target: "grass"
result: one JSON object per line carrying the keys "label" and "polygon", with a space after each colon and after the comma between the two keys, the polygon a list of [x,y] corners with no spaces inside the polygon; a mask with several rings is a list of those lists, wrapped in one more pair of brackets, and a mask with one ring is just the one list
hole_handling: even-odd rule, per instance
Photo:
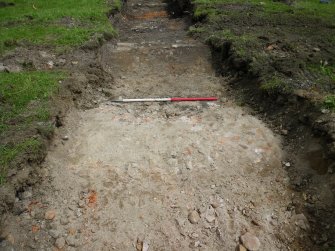
{"label": "grass", "polygon": [[31,154],[37,154],[41,148],[41,142],[35,139],[27,139],[17,144],[9,146],[0,145],[0,184],[3,184],[6,180],[6,175],[11,162],[20,154],[24,154],[24,153],[28,152]]}
{"label": "grass", "polygon": [[335,111],[335,95],[328,95],[330,96],[326,96],[324,102],[324,107],[333,111]]}
{"label": "grass", "polygon": [[[332,49],[335,42],[335,33],[325,31],[335,26],[335,1],[329,4],[322,4],[318,1],[310,0],[294,0],[292,6],[279,1],[267,0],[262,1],[258,0],[193,0],[194,6],[194,19],[202,22],[196,24],[196,28],[191,27],[189,33],[196,36],[203,36],[214,48],[220,48],[224,42],[230,42],[230,52],[249,63],[249,72],[256,76],[267,75],[263,79],[270,79],[261,85],[261,89],[273,91],[275,89],[291,90],[295,88],[288,88],[288,84],[284,85],[277,79],[292,78],[300,78],[305,70],[309,71],[308,64],[314,64],[312,72],[321,77],[315,81],[316,88],[323,88],[333,92],[334,88],[330,86],[335,82],[335,65],[320,64],[320,60],[327,60],[333,64],[331,53],[325,55],[326,47]],[[313,47],[320,47],[321,51],[309,58],[308,54],[313,54]],[[312,84],[305,84],[306,88],[311,88]],[[302,51],[303,46],[311,52]],[[290,81],[293,85],[299,81]],[[271,76],[276,76],[272,80]]]}
{"label": "grass", "polygon": [[[0,73],[0,136],[1,140],[0,149],[0,185],[5,181],[6,173],[11,162],[19,155],[29,151],[32,155],[39,149],[41,144],[38,140],[29,138],[28,135],[21,137],[15,137],[8,139],[8,135],[12,135],[19,132],[23,132],[28,128],[39,123],[44,123],[50,120],[49,99],[58,88],[58,81],[64,77],[62,73],[54,72],[40,72],[7,73]],[[50,126],[47,124],[39,130],[47,130]],[[3,143],[5,139],[7,143]]]}
{"label": "grass", "polygon": [[217,7],[218,5],[227,4],[244,4],[258,6],[263,9],[263,13],[273,14],[274,13],[290,13],[296,15],[300,15],[318,18],[322,19],[331,23],[331,24],[335,24],[334,16],[335,10],[335,5],[334,1],[328,4],[320,4],[319,1],[309,0],[298,0],[294,1],[293,5],[284,4],[278,1],[266,0],[262,1],[256,0],[194,0],[193,2],[196,6],[194,14],[195,17],[210,16],[223,13],[225,9],[218,10]]}
{"label": "grass", "polygon": [[335,66],[325,65],[321,65],[320,68],[320,72],[325,75],[328,76],[335,84]]}
{"label": "grass", "polygon": [[34,44],[51,46],[64,49],[82,44],[95,34],[105,32],[116,34],[108,19],[107,14],[110,9],[104,0],[51,0],[47,1],[43,0],[16,0],[14,6],[0,8],[0,53],[13,48],[19,44],[24,42]]}
{"label": "grass", "polygon": [[317,83],[323,85],[321,84],[325,81],[329,83],[330,82],[335,88],[335,65],[329,65],[326,63],[322,62],[319,64],[314,64],[308,65],[308,69],[309,71],[314,73],[317,74],[318,78]]}
{"label": "grass", "polygon": [[206,31],[205,30],[203,27],[197,27],[191,26],[189,29],[188,34],[193,35],[200,34]]}
{"label": "grass", "polygon": [[[111,9],[119,11],[121,7],[121,0],[114,0],[110,6],[108,0],[15,0],[13,6],[8,6],[0,9],[0,56],[18,46],[41,46],[57,52],[67,50],[83,44],[91,38],[103,33],[109,36],[117,35],[108,18]],[[65,78],[65,73],[50,71],[26,71],[18,73],[0,73],[0,185],[4,182],[8,168],[21,156],[26,153],[34,155],[40,150],[42,145],[39,140],[31,137],[38,131],[40,135],[49,138],[53,131],[53,127],[51,123],[51,104],[50,99],[58,88],[58,80]]]}
{"label": "grass", "polygon": [[112,12],[120,12],[122,8],[122,4],[121,0],[114,0],[111,5],[112,9]]}
{"label": "grass", "polygon": [[274,93],[278,91],[278,90],[286,92],[289,90],[289,87],[284,81],[277,77],[274,77],[266,81],[263,81],[263,82],[260,87],[260,89],[267,92],[268,93]]}
{"label": "grass", "polygon": [[[36,120],[40,121],[44,121],[48,120],[50,115],[47,107],[46,106],[49,98],[57,88],[58,82],[63,76],[63,74],[56,72],[24,72],[20,73],[0,73],[0,93],[1,101],[4,105],[0,106],[0,136],[16,124],[23,124],[31,123]],[[34,101],[36,106],[30,111],[28,106]],[[20,114],[25,114],[25,118],[20,118]]]}

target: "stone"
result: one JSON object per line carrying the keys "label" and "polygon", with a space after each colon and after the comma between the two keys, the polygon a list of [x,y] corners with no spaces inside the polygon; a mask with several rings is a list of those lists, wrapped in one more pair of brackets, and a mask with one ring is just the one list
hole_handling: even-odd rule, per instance
{"label": "stone", "polygon": [[74,247],[78,246],[77,245],[77,244],[76,240],[74,236],[68,236],[66,239],[67,246],[68,245]]}
{"label": "stone", "polygon": [[12,234],[8,234],[6,237],[6,239],[10,244],[14,244],[15,242],[15,240]]}
{"label": "stone", "polygon": [[281,129],[281,131],[283,135],[287,135],[288,134],[288,130],[283,129],[282,131]]}
{"label": "stone", "polygon": [[304,230],[308,230],[310,228],[309,223],[305,215],[303,214],[297,214],[292,216],[291,221],[297,226]]}
{"label": "stone", "polygon": [[77,231],[74,227],[70,227],[68,230],[68,234],[70,235],[74,235],[73,236],[77,233]]}
{"label": "stone", "polygon": [[215,220],[215,216],[213,215],[206,215],[205,217],[208,223],[209,222],[210,223],[214,221]]}
{"label": "stone", "polygon": [[258,238],[252,234],[248,232],[246,233],[240,237],[242,243],[244,247],[251,251],[254,251],[259,250],[260,246],[260,242]]}
{"label": "stone", "polygon": [[247,250],[243,245],[239,244],[236,248],[236,251],[247,251]]}
{"label": "stone", "polygon": [[143,247],[143,244],[145,237],[143,234],[139,234],[141,235],[138,235],[136,243],[136,250],[138,251],[142,251]]}
{"label": "stone", "polygon": [[197,211],[194,210],[190,212],[188,216],[188,220],[193,224],[195,224],[199,222],[200,218],[200,217]]}
{"label": "stone", "polygon": [[0,72],[4,72],[6,69],[6,68],[3,63],[0,63]]}
{"label": "stone", "polygon": [[149,244],[145,239],[143,242],[142,251],[148,251],[149,249]]}
{"label": "stone", "polygon": [[64,248],[65,244],[66,243],[64,238],[62,237],[60,238],[58,238],[55,242],[55,248],[56,246],[59,250],[60,249]]}
{"label": "stone", "polygon": [[32,197],[32,191],[28,190],[27,190],[23,192],[22,195],[22,199],[28,199]]}
{"label": "stone", "polygon": [[48,210],[47,212],[46,210],[45,217],[43,217],[47,220],[53,220],[55,218],[56,214],[57,213],[53,210]]}
{"label": "stone", "polygon": [[313,47],[313,51],[316,52],[320,52],[321,51],[320,48],[315,47],[314,49]]}
{"label": "stone", "polygon": [[186,169],[191,170],[192,170],[193,166],[191,161],[187,161],[189,162],[186,162]]}
{"label": "stone", "polygon": [[64,59],[59,59],[58,61],[58,65],[65,65],[66,64],[66,60]]}
{"label": "stone", "polygon": [[220,203],[216,201],[213,201],[211,204],[212,207],[215,208],[216,208],[220,207]]}
{"label": "stone", "polygon": [[330,110],[328,109],[321,109],[321,113],[326,114],[330,113]]}
{"label": "stone", "polygon": [[61,218],[60,221],[61,225],[65,225],[69,224],[69,220],[66,218]]}
{"label": "stone", "polygon": [[208,223],[213,223],[211,222],[215,221],[216,217],[215,216],[215,211],[213,207],[211,206],[209,206],[206,210],[205,214],[204,212],[204,217]]}
{"label": "stone", "polygon": [[51,57],[47,52],[43,51],[39,51],[39,55],[43,58],[50,58]]}
{"label": "stone", "polygon": [[47,63],[47,67],[48,69],[52,69],[54,66],[54,62],[52,61],[48,61]]}
{"label": "stone", "polygon": [[194,246],[195,248],[196,246],[196,248],[201,246],[201,242],[199,241],[195,241]]}
{"label": "stone", "polygon": [[78,206],[81,208],[84,208],[85,206],[85,202],[81,200],[81,201],[78,202]]}
{"label": "stone", "polygon": [[66,140],[65,141],[69,139],[69,136],[65,135],[62,137],[62,140]]}
{"label": "stone", "polygon": [[49,231],[50,236],[51,236],[55,239],[57,239],[60,235],[60,231],[54,229]]}
{"label": "stone", "polygon": [[6,71],[10,73],[17,73],[22,71],[22,68],[20,66],[14,65],[9,65],[5,67],[5,71]]}

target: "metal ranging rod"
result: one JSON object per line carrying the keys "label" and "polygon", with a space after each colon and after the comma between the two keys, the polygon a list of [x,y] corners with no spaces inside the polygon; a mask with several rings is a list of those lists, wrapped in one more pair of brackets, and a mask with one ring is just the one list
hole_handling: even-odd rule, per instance
{"label": "metal ranging rod", "polygon": [[123,103],[130,102],[180,102],[199,101],[216,101],[219,99],[216,97],[185,97],[177,98],[179,97],[174,97],[172,98],[141,98],[129,99],[125,99],[121,98],[117,100],[113,100],[110,102],[125,102]]}

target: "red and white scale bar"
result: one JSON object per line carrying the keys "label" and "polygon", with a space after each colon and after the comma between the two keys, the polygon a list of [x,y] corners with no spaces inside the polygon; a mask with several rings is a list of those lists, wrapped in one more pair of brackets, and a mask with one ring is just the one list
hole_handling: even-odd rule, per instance
{"label": "red and white scale bar", "polygon": [[173,98],[149,98],[131,99],[126,99],[114,100],[111,102],[179,102],[196,101],[216,101],[219,99],[216,97],[189,97],[179,98],[175,97]]}

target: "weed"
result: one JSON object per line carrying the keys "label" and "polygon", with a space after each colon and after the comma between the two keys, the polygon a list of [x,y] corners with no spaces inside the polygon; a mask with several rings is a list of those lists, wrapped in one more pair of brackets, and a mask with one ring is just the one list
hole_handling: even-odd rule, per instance
{"label": "weed", "polygon": [[120,12],[122,8],[122,4],[121,0],[114,0],[111,5],[112,7],[112,12]]}
{"label": "weed", "polygon": [[327,76],[333,81],[335,82],[335,66],[323,65],[321,65],[320,68],[321,73]]}
{"label": "weed", "polygon": [[328,95],[330,96],[326,96],[324,102],[324,106],[329,109],[334,110],[335,110],[335,95]]}
{"label": "weed", "polygon": [[199,34],[205,32],[205,28],[203,27],[197,27],[191,26],[189,29],[188,34],[193,35]]}
{"label": "weed", "polygon": [[261,84],[260,89],[269,93],[273,93],[279,91],[283,91],[285,92],[289,90],[289,88],[285,82],[279,78],[277,77],[273,77],[272,79],[265,81]]}
{"label": "weed", "polygon": [[38,152],[41,148],[41,142],[35,139],[28,139],[15,145],[8,146],[2,145],[0,145],[0,184],[3,184],[5,181],[7,172],[11,162],[19,155],[29,151],[29,153],[33,154],[37,154]]}

